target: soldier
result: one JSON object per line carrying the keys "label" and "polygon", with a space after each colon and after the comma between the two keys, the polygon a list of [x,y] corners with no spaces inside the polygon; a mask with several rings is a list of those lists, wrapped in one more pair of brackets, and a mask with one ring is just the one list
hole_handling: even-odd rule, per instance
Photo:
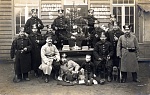
{"label": "soldier", "polygon": [[24,80],[28,81],[30,80],[28,76],[28,73],[31,69],[31,55],[30,51],[31,53],[31,47],[32,49],[31,43],[27,36],[25,35],[24,28],[20,28],[20,32],[18,37],[13,41],[11,48],[11,58],[15,60],[14,68],[15,70],[15,74],[17,75],[17,79],[13,81],[15,82],[19,82],[23,79],[26,79]]}
{"label": "soldier", "polygon": [[108,41],[111,42],[112,46],[113,45],[114,52],[113,57],[113,66],[115,66],[119,67],[119,58],[118,58],[116,53],[117,43],[120,36],[124,34],[124,32],[122,32],[117,24],[114,24],[113,29],[113,30],[108,32]]}
{"label": "soldier", "polygon": [[107,69],[107,75],[108,75],[107,79],[110,83],[111,79],[112,63],[113,49],[112,44],[105,39],[107,38],[104,33],[103,31],[100,37],[100,41],[95,44],[97,45],[95,45],[93,53],[94,57],[94,61],[96,68],[96,74],[98,78],[100,77],[103,81],[105,78],[105,74]]}
{"label": "soldier", "polygon": [[121,69],[122,78],[121,82],[125,83],[127,78],[127,72],[132,72],[133,81],[136,82],[140,82],[137,77],[137,72],[139,68],[138,64],[139,50],[138,42],[136,36],[131,33],[130,27],[129,25],[125,25],[123,26],[124,30],[124,35],[120,36],[120,37],[117,44],[117,55],[120,59],[121,57],[121,67],[120,71]]}
{"label": "soldier", "polygon": [[109,31],[112,31],[114,25],[117,21],[116,20],[116,16],[112,14],[110,14],[110,22],[108,23]]}
{"label": "soldier", "polygon": [[38,9],[33,9],[31,10],[32,14],[32,17],[28,19],[24,27],[25,28],[25,32],[30,35],[32,32],[32,27],[35,23],[37,25],[38,33],[42,33],[41,32],[40,30],[44,28],[44,26],[41,20],[37,17]]}
{"label": "soldier", "polygon": [[106,32],[100,27],[99,28],[99,24],[97,20],[96,20],[94,24],[94,27],[92,39],[93,39],[92,43],[93,47],[94,47],[96,43],[101,39],[99,39],[100,37],[102,32]]}
{"label": "soldier", "polygon": [[30,41],[31,39],[33,49],[31,51],[31,55],[32,63],[31,61],[32,65],[31,63],[32,68],[34,71],[34,73],[35,77],[39,77],[40,72],[39,71],[38,67],[40,66],[41,62],[41,57],[40,53],[41,51],[41,47],[45,44],[45,40],[43,35],[39,33],[37,27],[35,23],[32,27],[32,32],[29,36]]}
{"label": "soldier", "polygon": [[47,31],[45,35],[45,37],[50,36],[52,37],[52,41],[54,42],[52,42],[57,48],[59,46],[58,43],[59,45],[58,40],[58,39],[56,35],[55,36],[55,32],[51,27],[51,25],[46,25],[47,29]]}
{"label": "soldier", "polygon": [[72,83],[75,82],[77,82],[78,74],[78,70],[80,67],[77,63],[72,60],[68,60],[67,57],[68,56],[64,53],[63,55],[62,53],[61,64],[61,72],[60,76],[62,77],[64,81]]}
{"label": "soldier", "polygon": [[[94,15],[94,10],[93,9],[89,9],[88,12],[88,16],[83,19],[87,19],[89,29],[88,30],[89,34],[92,35],[93,35],[94,26],[95,20],[98,20],[94,17],[93,13]],[[89,46],[93,47],[92,43],[89,44],[91,45]],[[91,41],[94,39],[90,39],[90,42],[93,42]]]}
{"label": "soldier", "polygon": [[52,24],[52,29],[56,31],[55,32],[57,36],[58,40],[58,45],[60,45],[56,48],[61,49],[62,49],[63,45],[63,42],[66,38],[67,33],[66,29],[67,25],[67,20],[64,16],[63,14],[64,10],[60,9],[59,11],[58,9],[58,16],[54,21]]}
{"label": "soldier", "polygon": [[54,69],[55,73],[55,78],[57,78],[59,74],[60,66],[59,59],[60,61],[60,55],[58,50],[55,45],[52,44],[52,38],[51,36],[47,36],[46,40],[46,44],[42,46],[41,51],[42,64],[39,66],[39,69],[41,69],[46,77],[45,80],[46,83],[50,82],[49,81],[49,77],[51,73],[52,69]]}

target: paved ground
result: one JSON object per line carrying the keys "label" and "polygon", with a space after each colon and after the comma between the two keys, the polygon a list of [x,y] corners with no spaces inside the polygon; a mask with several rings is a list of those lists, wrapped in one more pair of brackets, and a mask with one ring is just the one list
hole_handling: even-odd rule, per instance
{"label": "paved ground", "polygon": [[49,83],[44,83],[42,79],[40,78],[34,78],[32,74],[30,74],[30,77],[31,81],[27,82],[24,81],[19,83],[14,83],[13,84],[12,79],[14,75],[13,68],[13,63],[11,62],[4,61],[0,61],[0,70],[1,74],[0,81],[0,95],[150,95],[150,63],[148,62],[140,62],[140,64],[139,79],[143,82],[139,83],[134,83],[130,80],[132,80],[130,76],[131,74],[127,75],[129,76],[127,83],[117,83],[115,82],[107,83],[104,85],[97,85],[89,86],[81,85],[69,86],[65,86],[57,85],[57,83],[56,81],[51,79]]}

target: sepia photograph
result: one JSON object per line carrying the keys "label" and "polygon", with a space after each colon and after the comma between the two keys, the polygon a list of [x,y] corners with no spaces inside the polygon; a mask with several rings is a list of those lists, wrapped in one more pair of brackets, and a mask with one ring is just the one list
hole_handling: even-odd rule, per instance
{"label": "sepia photograph", "polygon": [[0,95],[150,95],[150,23],[150,0],[0,0],[0,76]]}

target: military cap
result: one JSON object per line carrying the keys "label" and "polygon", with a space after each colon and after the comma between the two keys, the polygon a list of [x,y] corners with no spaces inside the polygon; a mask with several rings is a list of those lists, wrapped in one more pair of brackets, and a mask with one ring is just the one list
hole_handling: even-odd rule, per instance
{"label": "military cap", "polygon": [[63,13],[65,11],[63,9],[59,9],[58,12],[59,13]]}
{"label": "military cap", "polygon": [[129,25],[125,25],[122,27],[126,30],[129,30],[131,26]]}
{"label": "military cap", "polygon": [[66,53],[64,53],[60,56],[63,58],[66,58],[67,57]]}
{"label": "military cap", "polygon": [[48,33],[45,37],[47,38],[45,39],[52,39],[52,36],[49,34]]}
{"label": "military cap", "polygon": [[88,12],[91,13],[92,12],[93,14],[94,10],[93,9],[89,9]]}
{"label": "military cap", "polygon": [[112,14],[110,14],[110,18],[116,18],[116,15]]}
{"label": "military cap", "polygon": [[33,12],[38,13],[38,9],[31,9],[31,12],[33,13],[35,13]]}

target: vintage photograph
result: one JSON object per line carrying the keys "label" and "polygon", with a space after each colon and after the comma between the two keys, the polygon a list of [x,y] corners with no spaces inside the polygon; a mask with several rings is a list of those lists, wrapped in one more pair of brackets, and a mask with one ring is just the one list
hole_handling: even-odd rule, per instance
{"label": "vintage photograph", "polygon": [[0,81],[0,95],[150,95],[150,23],[150,0],[0,0],[0,70],[1,74]]}

